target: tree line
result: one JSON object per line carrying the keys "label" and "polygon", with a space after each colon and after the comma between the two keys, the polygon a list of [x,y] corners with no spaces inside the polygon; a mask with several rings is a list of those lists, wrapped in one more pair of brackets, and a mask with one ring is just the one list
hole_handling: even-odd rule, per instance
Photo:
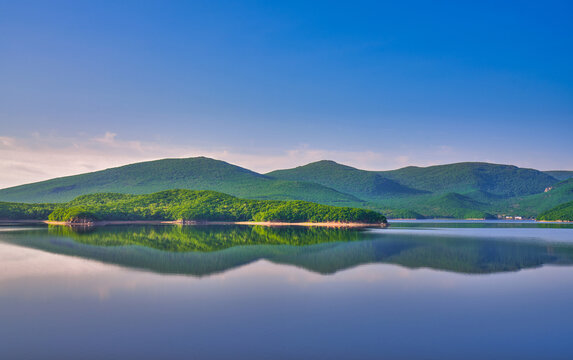
{"label": "tree line", "polygon": [[345,207],[338,207],[297,200],[289,201],[267,200],[245,200],[229,195],[212,191],[174,190],[167,190],[151,194],[139,195],[104,193],[84,195],[64,204],[40,204],[0,203],[0,218],[11,219],[35,219],[70,222],[82,220],[181,220],[204,221],[251,221],[296,222],[332,222],[385,223],[386,219],[381,213],[370,210]]}

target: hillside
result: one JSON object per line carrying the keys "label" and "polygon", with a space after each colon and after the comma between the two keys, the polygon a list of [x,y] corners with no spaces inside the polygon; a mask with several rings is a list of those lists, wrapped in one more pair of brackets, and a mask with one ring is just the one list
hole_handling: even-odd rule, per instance
{"label": "hillside", "polygon": [[[184,159],[168,159],[138,163],[90,173],[59,178],[0,190],[0,201],[36,203],[53,203],[69,201],[80,195],[108,192],[131,194],[147,194],[171,189],[208,190],[221,192],[247,199],[270,200],[303,200],[329,205],[357,207],[380,211],[389,216],[401,218],[442,217],[488,217],[494,214],[533,217],[562,203],[573,200],[573,179],[568,179],[561,182],[547,173],[513,166],[484,163],[462,163],[425,167],[409,167],[388,171],[367,171],[325,160],[290,169],[278,170],[263,175],[222,161],[201,157]],[[566,177],[567,171],[551,171],[555,176]]]}
{"label": "hillside", "polygon": [[422,205],[418,206],[417,210],[424,213],[431,213],[439,217],[472,219],[489,219],[494,218],[494,216],[482,210],[487,204],[475,200],[469,197],[456,193],[448,193],[430,199]]}
{"label": "hillside", "polygon": [[361,170],[331,161],[325,160],[286,170],[279,170],[268,173],[267,176],[278,179],[309,182],[317,183],[358,197],[367,200],[371,200],[382,199],[386,197],[420,194],[425,192],[402,185],[395,181],[384,177],[376,172]]}
{"label": "hillside", "polygon": [[562,204],[543,213],[538,216],[537,220],[544,221],[573,221],[573,201],[566,203]]}
{"label": "hillside", "polygon": [[397,196],[410,196],[434,193],[440,193],[445,194],[454,192],[472,197],[479,201],[485,200],[492,201],[510,197],[530,195],[542,192],[548,187],[558,182],[558,180],[538,170],[518,168],[514,166],[483,163],[462,163],[425,167],[409,167],[388,171],[365,171],[342,165],[332,161],[321,161],[291,169],[279,170],[271,172],[265,175],[275,178],[319,183],[345,193],[352,194],[365,200],[374,201]]}
{"label": "hillside", "polygon": [[0,201],[39,203],[40,202],[65,202],[84,194],[107,192],[143,194],[172,189],[213,190],[245,198],[260,199],[301,200],[340,205],[353,205],[361,201],[355,197],[317,184],[297,181],[279,180],[221,161],[202,157],[182,159],[168,159],[138,163],[80,175],[64,177],[0,190]]}
{"label": "hillside", "polygon": [[550,187],[547,192],[541,192],[541,193],[519,198],[509,199],[505,204],[507,208],[511,210],[511,212],[528,216],[535,216],[551,209],[559,205],[573,200],[573,178],[560,182]]}
{"label": "hillside", "polygon": [[426,167],[408,167],[396,170],[377,172],[381,175],[394,180],[406,186],[435,193],[443,193],[456,192],[462,194],[478,191],[485,192],[495,196],[510,197],[528,195],[543,192],[546,187],[555,184],[558,180],[538,170],[519,168],[514,166],[483,163],[471,163],[467,162]]}
{"label": "hillside", "polygon": [[[538,213],[534,207],[522,215],[517,208],[511,206],[520,199],[542,194],[545,189],[559,182],[546,173],[531,169],[524,169],[513,166],[484,163],[462,163],[425,167],[410,167],[389,171],[365,171],[346,166],[330,161],[320,161],[299,167],[271,172],[266,175],[276,178],[319,183],[345,193],[351,194],[366,201],[365,207],[380,210],[392,217],[424,217],[489,218],[498,213],[512,213],[517,210],[518,215],[532,216]],[[557,192],[553,200],[563,202]]]}
{"label": "hillside", "polygon": [[0,203],[0,214],[9,219],[17,218],[20,213],[29,211],[31,215],[26,218],[46,219],[45,214],[47,209],[51,210],[47,218],[52,221],[79,222],[105,220],[158,220],[235,221],[315,222],[344,222],[377,224],[387,222],[382,214],[370,210],[330,206],[301,201],[251,200],[240,199],[229,195],[212,191],[167,190],[151,194],[137,195],[107,193],[84,195],[64,204],[38,204]]}

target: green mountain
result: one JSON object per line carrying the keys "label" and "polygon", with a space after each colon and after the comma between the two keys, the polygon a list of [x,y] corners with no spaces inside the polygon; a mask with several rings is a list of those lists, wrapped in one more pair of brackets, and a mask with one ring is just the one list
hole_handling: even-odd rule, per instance
{"label": "green mountain", "polygon": [[538,216],[538,220],[547,221],[573,221],[573,201],[559,205],[543,213]]}
{"label": "green mountain", "polygon": [[360,203],[359,199],[351,195],[342,193],[318,184],[298,181],[278,180],[225,162],[203,157],[182,159],[167,159],[140,163],[84,174],[59,178],[0,190],[0,201],[39,203],[44,202],[65,202],[84,194],[108,192],[136,194],[146,194],[171,189],[212,190],[222,192],[243,198],[258,199],[301,200],[337,205],[351,205]]}
{"label": "green mountain", "polygon": [[409,167],[388,171],[366,171],[329,161],[321,161],[291,169],[277,170],[264,175],[221,161],[200,157],[184,159],[168,159],[138,163],[91,173],[54,179],[0,190],[0,201],[39,203],[65,202],[84,194],[109,192],[132,194],[147,194],[170,189],[212,190],[247,199],[292,200],[303,200],[329,205],[359,207],[383,212],[387,216],[401,218],[442,217],[483,218],[492,214],[534,217],[562,203],[573,200],[571,178],[560,182],[556,177],[563,178],[572,172],[562,171],[544,172],[507,165],[483,163],[462,163],[425,167]]}
{"label": "green mountain", "polygon": [[[484,163],[462,163],[425,167],[410,167],[389,171],[365,171],[342,165],[329,161],[321,161],[292,169],[274,171],[266,174],[272,178],[315,182],[345,193],[351,194],[367,202],[363,206],[381,211],[391,217],[424,217],[489,218],[498,213],[511,213],[519,208],[510,207],[513,202],[542,192],[559,181],[545,173],[531,169],[524,169],[513,166]],[[527,211],[527,216],[534,216],[540,212]],[[564,202],[555,195],[554,200]]]}
{"label": "green mountain", "polygon": [[338,164],[332,161],[321,161],[291,169],[274,171],[266,175],[275,178],[319,183],[345,193],[352,194],[365,200],[374,201],[398,195],[416,195],[432,193],[449,193],[454,192],[470,196],[476,196],[476,200],[487,198],[492,199],[496,198],[520,196],[541,193],[546,188],[558,182],[555,178],[538,170],[518,168],[514,166],[483,163],[462,163],[425,167],[408,167],[396,170],[386,171],[365,171]]}
{"label": "green mountain", "polygon": [[376,172],[361,170],[331,161],[324,160],[295,168],[287,170],[280,170],[271,172],[265,175],[273,178],[285,180],[300,181],[317,183],[366,200],[372,200],[383,199],[387,197],[410,195],[426,193],[422,191],[402,185],[395,181],[382,176]]}
{"label": "green mountain", "polygon": [[377,172],[382,175],[409,187],[434,193],[445,193],[454,192],[465,194],[480,191],[496,196],[510,197],[528,195],[543,192],[545,188],[554,184],[559,180],[538,170],[519,168],[515,166],[471,162],[425,167],[408,167],[396,170]]}

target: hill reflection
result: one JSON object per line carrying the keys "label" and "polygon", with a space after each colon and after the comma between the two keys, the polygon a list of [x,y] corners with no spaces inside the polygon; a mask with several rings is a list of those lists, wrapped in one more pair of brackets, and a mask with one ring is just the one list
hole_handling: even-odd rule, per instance
{"label": "hill reflection", "polygon": [[541,266],[546,264],[573,265],[573,248],[572,244],[513,239],[432,235],[431,232],[403,233],[333,228],[235,226],[122,226],[92,228],[80,231],[60,226],[55,226],[48,229],[24,231],[13,231],[0,234],[0,240],[18,245],[55,253],[80,257],[154,272],[183,274],[203,276],[226,271],[262,259],[276,263],[293,265],[316,273],[329,274],[364,264],[375,263],[395,264],[411,268],[428,268],[459,273],[482,274],[511,271]]}

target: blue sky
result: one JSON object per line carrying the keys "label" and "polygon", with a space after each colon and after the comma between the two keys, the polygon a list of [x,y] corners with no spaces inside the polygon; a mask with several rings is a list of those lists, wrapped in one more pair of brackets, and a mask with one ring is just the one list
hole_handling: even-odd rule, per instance
{"label": "blue sky", "polygon": [[0,123],[0,156],[3,166],[0,187],[148,159],[202,155],[213,156],[261,171],[296,165],[326,157],[367,169],[389,169],[409,165],[426,165],[462,161],[487,161],[546,169],[573,169],[573,3],[566,1],[482,1],[473,3],[456,1],[343,2],[327,1],[0,1]]}

